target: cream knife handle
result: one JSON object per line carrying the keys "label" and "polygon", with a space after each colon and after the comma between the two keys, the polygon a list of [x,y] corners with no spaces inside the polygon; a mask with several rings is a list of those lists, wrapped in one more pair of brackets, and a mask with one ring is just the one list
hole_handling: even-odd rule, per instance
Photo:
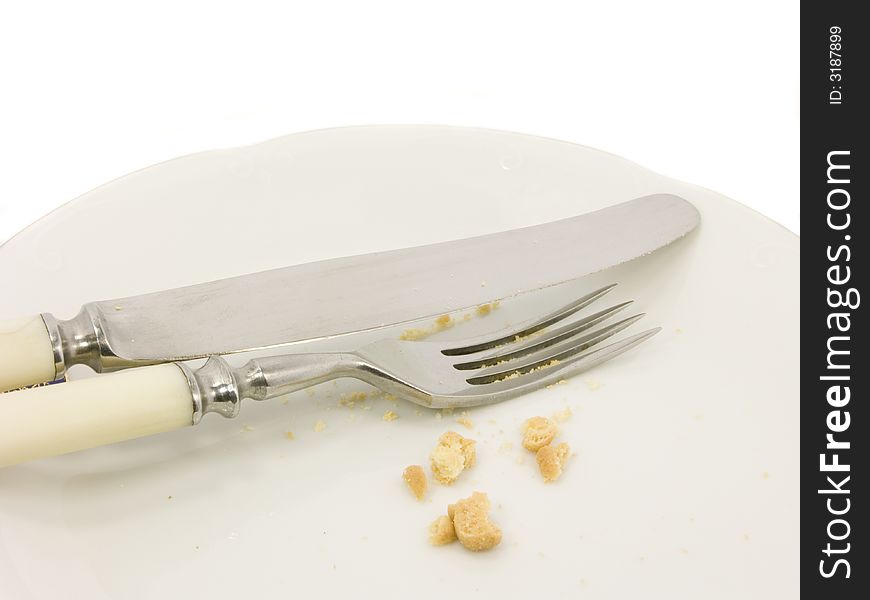
{"label": "cream knife handle", "polygon": [[132,369],[73,382],[8,393],[0,399],[0,466],[7,466],[28,460],[57,455],[176,429],[193,424],[194,404],[188,378],[176,363]]}
{"label": "cream knife handle", "polygon": [[42,317],[40,315],[0,322],[0,392],[19,388],[25,386],[53,381],[56,374],[54,351],[48,330]]}

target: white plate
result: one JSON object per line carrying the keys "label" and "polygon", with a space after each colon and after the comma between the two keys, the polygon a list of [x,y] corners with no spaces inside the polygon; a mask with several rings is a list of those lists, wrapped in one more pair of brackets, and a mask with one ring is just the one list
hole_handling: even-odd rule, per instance
{"label": "white plate", "polygon": [[[0,319],[48,310],[66,319],[85,301],[121,296],[311,260],[453,239],[558,219],[649,193],[672,191],[697,205],[704,219],[698,232],[661,252],[536,299],[505,302],[494,314],[442,334],[448,337],[501,326],[602,282],[621,282],[608,301],[633,298],[648,315],[640,325],[663,325],[664,331],[643,346],[564,385],[470,413],[475,431],[411,406],[370,400],[371,410],[337,407],[339,393],[366,387],[350,381],[296,394],[287,402],[247,403],[236,421],[211,416],[196,428],[6,469],[0,475],[0,598],[261,598],[314,597],[447,598],[460,594],[494,598],[782,598],[798,596],[799,246],[797,237],[745,207],[712,192],[659,176],[621,158],[573,144],[510,133],[459,128],[394,126],[339,129],[298,134],[247,147],[192,155],[136,172],[91,192],[45,217],[0,248]],[[505,539],[493,553],[471,554],[458,545],[433,549],[426,541],[426,526],[453,501],[477,489],[488,492]],[[399,475],[406,464],[423,463],[439,434],[452,427],[479,440],[479,464],[452,487],[434,487],[428,502],[414,502]],[[577,453],[558,483],[543,485],[531,456],[520,448],[518,427],[525,418],[568,407],[574,410],[561,435]],[[380,419],[387,407],[401,415],[391,423]],[[311,430],[319,418],[328,424],[324,432]]]}

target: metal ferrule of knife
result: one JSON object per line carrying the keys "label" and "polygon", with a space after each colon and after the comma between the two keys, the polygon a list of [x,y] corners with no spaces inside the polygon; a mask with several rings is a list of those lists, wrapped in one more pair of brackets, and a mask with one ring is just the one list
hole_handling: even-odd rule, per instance
{"label": "metal ferrule of knife", "polygon": [[[86,365],[98,373],[107,372],[137,365],[119,358],[112,350],[107,340],[99,313],[93,305],[86,304],[74,318],[67,320],[57,320],[51,313],[44,313],[40,315],[48,332],[55,369],[54,381],[61,379],[70,367],[77,364]],[[154,364],[142,361],[139,365]]]}

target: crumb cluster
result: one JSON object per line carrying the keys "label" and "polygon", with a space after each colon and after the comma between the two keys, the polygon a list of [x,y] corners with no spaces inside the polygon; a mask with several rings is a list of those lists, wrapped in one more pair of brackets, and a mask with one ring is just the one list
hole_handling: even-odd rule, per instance
{"label": "crumb cluster", "polygon": [[428,484],[425,472],[422,466],[418,465],[411,465],[406,468],[403,473],[403,478],[411,491],[418,500],[422,500],[427,490]]}
{"label": "crumb cluster", "polygon": [[555,446],[549,445],[541,447],[536,454],[536,460],[541,474],[545,482],[555,481],[561,475],[563,467],[570,453],[570,449],[567,443],[563,442]]}
{"label": "crumb cluster", "polygon": [[528,450],[536,452],[541,448],[551,443],[559,431],[555,422],[545,417],[536,416],[526,420],[523,426],[523,446]]}
{"label": "crumb cluster", "polygon": [[[528,450],[535,453],[539,470],[545,482],[552,482],[559,478],[570,453],[570,447],[564,442],[556,446],[550,445],[558,433],[558,427],[555,421],[542,416],[535,416],[525,422],[523,428],[523,446]],[[562,422],[567,421],[571,414],[570,407],[554,415],[555,419]]]}
{"label": "crumb cluster", "polygon": [[475,552],[489,550],[501,543],[502,535],[500,528],[489,519],[490,501],[485,493],[475,491],[470,498],[461,499],[454,504],[448,505],[447,516],[441,515],[429,526],[430,542],[434,545],[443,545],[451,542],[456,538],[467,549]]}
{"label": "crumb cluster", "polygon": [[449,431],[440,436],[438,443],[430,455],[430,465],[434,478],[440,483],[448,485],[454,482],[462,472],[475,464],[476,458],[475,441],[464,437],[454,431]]}

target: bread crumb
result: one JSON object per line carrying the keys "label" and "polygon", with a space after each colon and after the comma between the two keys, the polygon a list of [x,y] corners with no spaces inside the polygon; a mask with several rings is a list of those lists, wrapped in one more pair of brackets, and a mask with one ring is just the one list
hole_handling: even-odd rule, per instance
{"label": "bread crumb", "polygon": [[436,480],[440,483],[450,485],[465,470],[473,466],[476,460],[475,441],[464,437],[454,431],[448,431],[440,436],[438,444],[430,454],[430,466]]}
{"label": "bread crumb", "polygon": [[568,444],[564,442],[555,447],[548,445],[541,447],[536,454],[536,458],[540,472],[545,482],[550,482],[558,479],[562,472],[570,451]]}
{"label": "bread crumb", "polygon": [[341,395],[339,402],[339,405],[350,408],[354,408],[358,404],[364,402],[368,398],[369,394],[366,392],[352,392]]}
{"label": "bread crumb", "polygon": [[399,418],[398,414],[391,410],[386,410],[382,418],[384,421],[389,422],[395,420]]}
{"label": "bread crumb", "polygon": [[313,427],[313,431],[316,432],[321,432],[326,429],[327,425],[323,420],[317,420],[314,425]]}
{"label": "bread crumb", "polygon": [[442,418],[442,414],[439,412],[435,412],[435,419],[440,421]]}
{"label": "bread crumb", "polygon": [[435,321],[434,324],[426,328],[413,328],[405,330],[400,336],[399,340],[410,341],[414,341],[422,339],[453,326],[454,322],[451,316],[446,314],[438,317]]}
{"label": "bread crumb", "polygon": [[[527,374],[533,373],[559,365],[560,361],[558,359],[554,359],[546,363],[542,364],[527,371],[521,371],[519,370],[508,373],[505,375],[494,380],[496,382],[511,380]],[[500,362],[495,364],[501,364]]]}
{"label": "bread crumb", "polygon": [[762,478],[765,480],[769,479],[769,473],[766,471],[765,470],[762,474]]}
{"label": "bread crumb", "polygon": [[289,431],[285,432],[285,435],[288,440],[295,440],[295,436],[293,432],[292,431]]}
{"label": "bread crumb", "polygon": [[417,500],[421,500],[424,498],[427,488],[427,479],[423,467],[419,465],[411,465],[406,468],[403,473],[403,478]]}
{"label": "bread crumb", "polygon": [[455,420],[457,423],[462,425],[469,429],[473,429],[474,425],[471,419],[467,417],[462,417]]}
{"label": "bread crumb", "polygon": [[457,539],[454,527],[453,522],[449,516],[443,515],[438,517],[435,521],[430,524],[429,529],[429,540],[432,545],[438,546],[451,543]]}
{"label": "bread crumb", "polygon": [[504,441],[500,446],[498,450],[499,453],[502,454],[509,453],[513,448],[513,444],[509,441]]}
{"label": "bread crumb", "polygon": [[589,391],[594,391],[600,388],[602,385],[601,383],[595,380],[587,380],[589,379],[585,380],[584,381]]}
{"label": "bread crumb", "polygon": [[563,423],[569,420],[573,414],[572,410],[568,406],[562,410],[557,412],[553,416],[554,420],[560,423]]}
{"label": "bread crumb", "polygon": [[251,432],[255,430],[255,429],[256,428],[251,425],[245,424],[247,425],[243,425],[242,430],[242,432]]}
{"label": "bread crumb", "polygon": [[448,516],[452,519],[456,537],[464,547],[472,551],[484,551],[492,549],[502,541],[502,532],[496,525],[489,520],[490,501],[485,493],[475,491],[471,497],[459,500],[454,504],[448,506]]}
{"label": "bread crumb", "polygon": [[528,451],[536,452],[544,446],[550,444],[557,434],[558,430],[556,423],[545,417],[536,416],[526,420],[523,426],[523,445]]}
{"label": "bread crumb", "polygon": [[485,316],[491,313],[491,311],[499,307],[500,302],[496,301],[491,303],[481,305],[477,307],[476,312],[478,316]]}

